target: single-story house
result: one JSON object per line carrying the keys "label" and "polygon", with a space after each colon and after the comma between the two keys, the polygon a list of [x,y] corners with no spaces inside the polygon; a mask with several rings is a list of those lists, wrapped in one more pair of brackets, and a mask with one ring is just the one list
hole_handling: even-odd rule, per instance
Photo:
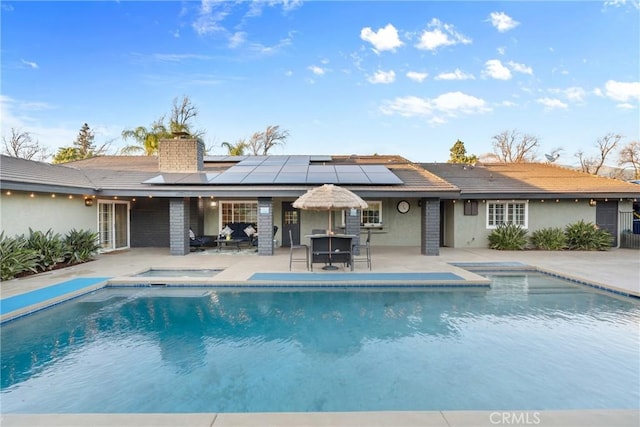
{"label": "single-story house", "polygon": [[489,233],[503,222],[513,222],[531,231],[552,227],[563,228],[569,224],[584,220],[610,232],[614,238],[614,246],[618,245],[620,233],[632,231],[633,212],[639,210],[637,205],[640,192],[633,184],[619,180],[592,175],[549,163],[494,163],[473,165],[444,163],[423,163],[422,167],[461,190],[456,199],[441,199],[441,246],[461,248],[468,247],[487,247]]}
{"label": "single-story house", "polygon": [[[311,155],[235,156],[204,156],[204,144],[192,139],[175,138],[160,141],[158,156],[101,156],[60,165],[55,165],[4,156],[0,157],[0,224],[5,236],[26,234],[30,229],[65,233],[72,229],[97,230],[103,251],[140,247],[168,247],[171,254],[182,255],[189,253],[189,227],[196,235],[217,237],[224,226],[231,223],[256,224],[258,255],[272,255],[277,245],[289,246],[289,230],[296,244],[315,229],[327,229],[329,214],[334,228],[345,233],[359,236],[364,232],[373,232],[372,245],[411,246],[424,255],[439,255],[439,247],[485,247],[488,234],[502,221],[516,221],[531,230],[551,226],[562,226],[582,219],[593,222],[619,233],[618,212],[631,211],[640,194],[636,185],[592,176],[546,164],[492,165],[418,164],[396,155],[350,156]],[[369,205],[367,209],[335,212],[299,211],[291,204],[308,190],[326,183],[331,183],[345,187],[362,197]]]}

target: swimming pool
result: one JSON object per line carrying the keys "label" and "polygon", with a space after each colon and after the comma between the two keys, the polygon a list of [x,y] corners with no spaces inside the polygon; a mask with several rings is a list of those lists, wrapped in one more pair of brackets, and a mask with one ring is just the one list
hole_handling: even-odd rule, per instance
{"label": "swimming pool", "polygon": [[369,290],[245,291],[226,289],[115,288],[102,290],[2,325],[2,409],[4,413],[245,412],[419,410],[582,409],[637,409],[640,385],[639,348],[640,302],[636,299],[610,295],[538,273],[488,273],[492,288]]}

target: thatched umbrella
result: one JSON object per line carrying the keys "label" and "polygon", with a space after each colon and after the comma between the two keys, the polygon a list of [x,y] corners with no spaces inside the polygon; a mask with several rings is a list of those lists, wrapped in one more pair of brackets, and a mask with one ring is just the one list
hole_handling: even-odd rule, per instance
{"label": "thatched umbrella", "polygon": [[361,209],[367,208],[368,204],[356,194],[345,188],[330,184],[326,184],[309,190],[293,202],[293,207],[298,209],[309,210],[317,210],[321,211],[326,210],[329,212],[329,233],[331,230],[331,210],[337,210],[356,208]]}

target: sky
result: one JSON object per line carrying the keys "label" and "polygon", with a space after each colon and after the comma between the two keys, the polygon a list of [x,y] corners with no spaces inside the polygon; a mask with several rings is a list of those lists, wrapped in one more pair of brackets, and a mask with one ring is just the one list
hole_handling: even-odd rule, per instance
{"label": "sky", "polygon": [[580,1],[468,1],[303,1],[299,0],[247,1],[1,1],[1,90],[2,136],[7,137],[11,128],[25,131],[54,154],[59,147],[71,146],[84,122],[95,132],[96,146],[111,140],[112,153],[129,144],[120,137],[123,130],[148,125],[170,112],[174,100],[187,95],[200,112],[193,126],[205,131],[204,140],[211,155],[226,154],[221,142],[234,143],[274,124],[289,132],[287,143],[269,154],[397,154],[416,162],[447,162],[456,139],[464,142],[468,154],[482,155],[493,151],[492,136],[513,130],[539,138],[538,157],[560,149],[559,164],[578,165],[575,153],[597,154],[596,141],[610,132],[623,135],[622,143],[640,140],[640,0]]}

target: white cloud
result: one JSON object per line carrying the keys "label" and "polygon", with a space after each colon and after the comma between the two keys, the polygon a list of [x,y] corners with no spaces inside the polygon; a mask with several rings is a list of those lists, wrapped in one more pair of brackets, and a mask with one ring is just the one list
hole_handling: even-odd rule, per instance
{"label": "white cloud", "polygon": [[395,73],[392,69],[391,71],[378,71],[368,78],[368,81],[373,84],[387,84],[395,82]]}
{"label": "white cloud", "polygon": [[457,69],[452,72],[441,73],[435,77],[435,80],[473,80],[476,78],[471,74],[465,73],[460,70],[461,69]]}
{"label": "white cloud", "polygon": [[308,68],[313,74],[318,75],[323,75],[327,72],[326,71],[324,68],[314,65],[310,66]]}
{"label": "white cloud", "polygon": [[246,40],[247,34],[246,32],[238,31],[233,34],[229,37],[228,44],[229,48],[236,48],[244,44]]}
{"label": "white cloud", "polygon": [[564,109],[569,108],[567,104],[558,99],[546,98],[540,98],[535,101],[545,106],[546,109],[552,109],[559,108]]}
{"label": "white cloud", "polygon": [[521,73],[526,74],[533,75],[533,71],[532,68],[523,64],[518,63],[511,61],[507,63],[512,70]]}
{"label": "white cloud", "polygon": [[501,61],[496,59],[491,59],[493,60],[488,60],[485,64],[485,70],[483,71],[483,75],[496,79],[501,80],[508,80],[512,78],[511,72],[508,68],[503,65]]}
{"label": "white cloud", "polygon": [[569,87],[564,90],[564,93],[568,100],[576,102],[583,102],[586,96],[586,92],[583,88],[579,87]]}
{"label": "white cloud", "polygon": [[22,64],[23,64],[33,69],[38,69],[39,67],[37,63],[32,61],[27,61],[23,59],[21,59]]}
{"label": "white cloud", "polygon": [[622,104],[617,104],[616,107],[620,109],[635,109],[637,106],[627,103],[620,103]]}
{"label": "white cloud", "polygon": [[229,4],[208,0],[202,0],[198,18],[191,25],[198,35],[204,35],[219,32],[226,32],[226,30],[221,23],[230,13],[229,7],[230,3]]}
{"label": "white cloud", "polygon": [[446,122],[446,118],[456,117],[461,114],[479,114],[487,112],[491,110],[486,104],[484,100],[458,91],[446,93],[432,99],[413,96],[401,97],[385,102],[381,107],[381,112],[386,115],[399,115],[405,117],[415,117],[428,119],[431,124],[441,124]]}
{"label": "white cloud", "polygon": [[517,27],[520,23],[507,15],[503,12],[492,12],[489,16],[489,20],[494,27],[500,32],[505,32]]}
{"label": "white cloud", "polygon": [[417,82],[422,82],[428,77],[428,73],[424,72],[420,72],[410,71],[406,73],[407,78]]}
{"label": "white cloud", "polygon": [[370,27],[366,27],[361,30],[360,36],[362,40],[370,42],[373,46],[375,52],[390,51],[394,52],[399,47],[403,45],[403,43],[399,38],[396,28],[391,24],[387,24],[384,28],[380,28],[377,32],[373,31]]}
{"label": "white cloud", "polygon": [[460,44],[471,44],[472,40],[455,30],[453,25],[443,23],[434,17],[427,27],[428,29],[423,31],[420,37],[420,42],[416,45],[417,49],[435,51],[439,48],[445,46],[450,46]]}
{"label": "white cloud", "polygon": [[631,5],[633,7],[637,9],[640,9],[640,0],[609,0],[605,1],[605,7],[622,7],[627,5]]}
{"label": "white cloud", "polygon": [[640,82],[619,82],[610,80],[605,83],[605,92],[606,96],[614,100],[622,102],[626,102],[634,100],[640,100]]}
{"label": "white cloud", "polygon": [[497,49],[497,53],[502,56],[504,56],[506,53],[506,49],[508,48],[504,47],[498,47]]}

